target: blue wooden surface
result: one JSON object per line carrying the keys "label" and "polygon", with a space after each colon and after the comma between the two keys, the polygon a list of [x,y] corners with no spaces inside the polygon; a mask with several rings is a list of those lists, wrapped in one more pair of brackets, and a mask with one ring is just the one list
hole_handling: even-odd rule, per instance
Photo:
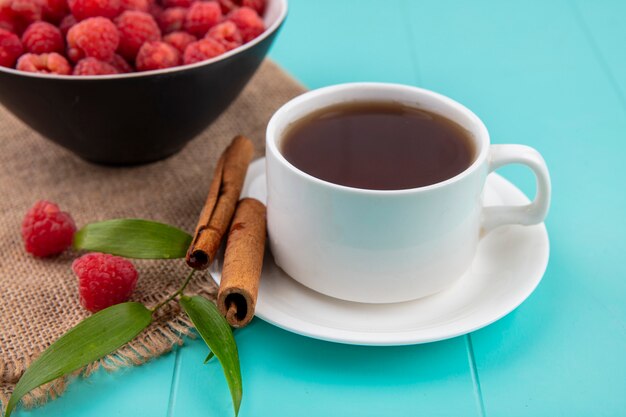
{"label": "blue wooden surface", "polygon": [[[486,122],[495,143],[526,143],[542,151],[551,169],[555,196],[547,224],[551,239],[551,260],[543,282],[528,300],[514,312],[493,325],[463,337],[427,345],[385,348],[344,346],[295,336],[258,320],[238,334],[245,390],[240,416],[416,416],[625,416],[626,408],[626,210],[626,12],[624,0],[499,2],[494,0],[452,1],[331,1],[291,0],[290,18],[270,55],[311,89],[340,82],[364,80],[398,82],[422,86],[447,94],[472,108]],[[16,416],[156,416],[231,416],[231,407],[224,379],[217,363],[202,365],[207,349],[197,340],[145,366],[113,373],[99,372],[88,380],[74,382],[63,397],[31,412],[19,411]],[[533,178],[525,170],[512,167],[502,172],[531,196],[534,191]]]}

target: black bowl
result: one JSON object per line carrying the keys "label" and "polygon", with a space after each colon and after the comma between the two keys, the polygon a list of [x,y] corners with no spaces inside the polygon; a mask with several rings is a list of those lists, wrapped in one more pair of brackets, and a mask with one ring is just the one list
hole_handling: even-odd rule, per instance
{"label": "black bowl", "polygon": [[256,39],[217,58],[199,63],[163,70],[106,76],[62,76],[28,73],[0,67],[0,101],[16,116],[44,136],[89,161],[111,165],[127,165],[151,162],[172,155],[184,147],[186,143],[212,123],[238,95],[260,65],[284,21],[287,9],[287,0],[269,0],[265,15],[266,31]]}

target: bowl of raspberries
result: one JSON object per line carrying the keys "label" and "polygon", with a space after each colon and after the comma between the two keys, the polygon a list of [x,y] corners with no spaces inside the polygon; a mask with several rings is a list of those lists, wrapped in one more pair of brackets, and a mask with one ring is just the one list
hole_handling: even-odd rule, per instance
{"label": "bowl of raspberries", "polygon": [[131,165],[155,161],[176,153],[217,118],[238,95],[260,65],[286,17],[287,0],[0,0],[0,102],[16,116],[42,135],[89,161],[110,165]]}

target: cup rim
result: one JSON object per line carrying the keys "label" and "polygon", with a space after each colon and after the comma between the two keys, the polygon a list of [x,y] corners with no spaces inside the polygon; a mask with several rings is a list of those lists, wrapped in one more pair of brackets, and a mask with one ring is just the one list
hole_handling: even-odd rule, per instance
{"label": "cup rim", "polygon": [[285,20],[288,12],[288,0],[275,0],[279,5],[279,10],[278,17],[264,31],[264,32],[249,42],[213,58],[195,63],[191,64],[186,64],[168,68],[155,70],[118,74],[96,75],[85,76],[49,74],[21,71],[13,68],[9,68],[0,66],[0,71],[20,76],[35,78],[63,80],[77,80],[84,81],[122,79],[134,78],[175,73],[210,65],[216,62],[225,60],[233,56],[241,53],[257,45],[279,29]]}
{"label": "cup rim", "polygon": [[[413,86],[395,83],[371,82],[357,82],[333,85],[309,91],[298,96],[284,104],[272,115],[266,130],[266,152],[270,152],[281,164],[297,175],[310,182],[330,188],[356,194],[379,195],[404,195],[435,190],[459,181],[478,170],[487,156],[490,143],[489,132],[480,118],[468,108],[460,103],[446,96],[427,89]],[[345,102],[350,100],[349,92],[363,88],[375,88],[388,90],[389,94],[388,100],[393,100],[393,93],[397,91],[407,91],[434,99],[463,113],[474,122],[476,129],[471,130],[480,146],[480,151],[470,166],[458,174],[443,181],[425,186],[404,189],[388,190],[382,190],[359,188],[336,184],[316,177],[301,170],[289,162],[280,151],[277,144],[279,127],[296,121],[284,121],[295,108],[310,100],[320,96],[337,95],[342,97],[339,102]]]}

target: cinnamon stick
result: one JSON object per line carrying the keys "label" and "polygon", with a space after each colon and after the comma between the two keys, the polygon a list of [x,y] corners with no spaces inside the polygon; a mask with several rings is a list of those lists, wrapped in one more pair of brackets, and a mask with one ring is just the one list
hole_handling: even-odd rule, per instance
{"label": "cinnamon stick", "polygon": [[253,318],[256,304],[263,261],[266,237],[266,209],[263,203],[251,198],[245,198],[239,202],[228,237],[225,254],[221,280],[217,298],[217,306],[232,327],[243,327]]}
{"label": "cinnamon stick", "polygon": [[223,237],[230,223],[242,189],[248,166],[253,156],[254,150],[252,142],[243,136],[237,136],[225,150],[218,161],[205,204],[200,215],[193,239],[186,256],[186,261],[189,266],[198,270],[207,268],[213,260]]}

